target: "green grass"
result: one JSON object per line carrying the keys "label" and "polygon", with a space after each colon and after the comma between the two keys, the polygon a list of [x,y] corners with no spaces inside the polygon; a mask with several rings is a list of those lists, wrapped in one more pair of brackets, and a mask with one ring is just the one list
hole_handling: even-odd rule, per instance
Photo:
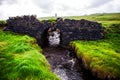
{"label": "green grass", "polygon": [[119,20],[120,22],[120,13],[105,13],[101,14],[94,14],[82,16],[67,16],[62,18],[75,19],[76,20],[85,19],[93,21],[118,21]]}
{"label": "green grass", "polygon": [[37,45],[36,40],[26,35],[20,35],[10,32],[4,32],[0,30],[0,80],[59,80],[59,79],[55,74],[51,72],[49,63],[47,61],[45,57],[43,56],[41,48]]}
{"label": "green grass", "polygon": [[[110,20],[109,22],[109,18],[108,21],[104,21],[104,19],[100,21],[102,24],[103,25],[107,25],[105,26],[104,27],[106,35],[105,33],[105,39],[94,41],[82,41],[76,40],[78,41],[72,41],[70,44],[71,47],[75,50],[78,57],[78,58],[82,59],[82,61],[84,65],[87,68],[85,69],[90,69],[94,75],[96,75],[101,78],[106,78],[104,77],[113,78],[120,78],[120,72],[119,74],[120,70],[120,22],[119,24],[120,20],[118,18],[116,21],[116,17],[114,21],[114,16],[111,22]],[[120,14],[114,14],[115,17],[116,16],[120,15]],[[113,17],[113,13],[112,15]]]}
{"label": "green grass", "polygon": [[105,13],[101,14],[94,14],[82,16],[72,16],[62,17],[64,18],[73,19],[77,20],[84,19],[92,21],[96,21],[100,23],[102,23],[102,25],[106,27],[107,26],[109,26],[113,24],[120,24],[120,13]]}
{"label": "green grass", "polygon": [[[120,24],[120,13],[102,13],[100,14],[95,14],[80,16],[64,16],[61,18],[67,19],[65,18],[69,19],[73,19],[77,20],[84,19],[92,21],[96,21],[100,23],[103,23],[101,24],[105,27],[109,26],[113,24]],[[51,20],[49,21],[53,20],[53,21],[57,18],[53,17],[42,17],[38,19],[41,20]]]}
{"label": "green grass", "polygon": [[73,49],[75,49],[77,56],[81,59],[82,59],[84,64],[87,69],[91,69],[93,73],[97,73],[99,75],[97,76],[104,77],[109,76],[115,78],[113,77],[117,78],[115,77],[119,78],[118,77],[120,78],[120,52],[119,48],[120,50],[120,42],[119,38],[120,40],[120,35],[116,34],[109,34],[105,37],[107,37],[107,39],[95,41],[75,41],[71,42],[70,47],[71,45]]}

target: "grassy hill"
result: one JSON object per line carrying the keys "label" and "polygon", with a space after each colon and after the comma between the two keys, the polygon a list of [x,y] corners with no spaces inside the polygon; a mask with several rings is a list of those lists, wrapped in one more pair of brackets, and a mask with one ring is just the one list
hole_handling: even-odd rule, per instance
{"label": "grassy hill", "polygon": [[102,14],[94,14],[82,16],[71,16],[65,17],[63,18],[73,19],[80,20],[81,19],[85,19],[93,21],[96,21],[102,23],[103,26],[108,26],[112,24],[120,24],[120,13],[106,13]]}

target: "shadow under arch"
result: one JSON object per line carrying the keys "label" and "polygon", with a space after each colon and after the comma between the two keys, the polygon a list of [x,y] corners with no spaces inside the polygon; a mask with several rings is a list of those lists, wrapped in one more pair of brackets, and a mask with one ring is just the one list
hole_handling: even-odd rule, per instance
{"label": "shadow under arch", "polygon": [[45,29],[41,35],[41,39],[42,43],[41,47],[43,48],[48,47],[49,43],[47,36],[48,38],[48,30],[50,28],[48,28],[46,29]]}
{"label": "shadow under arch", "polygon": [[[49,30],[52,28],[50,27],[45,29],[41,32],[38,32],[37,37],[36,38],[39,45],[40,47],[41,45],[41,48],[49,47],[50,45],[50,43],[48,42],[50,42],[48,37],[51,36],[53,36],[54,35],[54,31],[58,32],[56,31],[59,30],[60,31],[60,29],[56,28],[53,30],[51,30],[51,34],[52,32],[53,34],[50,35],[49,32]],[[60,34],[59,38],[60,42],[59,43],[57,46],[59,46],[61,45],[61,32],[58,33]],[[56,46],[53,45],[55,48]],[[54,41],[55,40],[51,41],[54,42]],[[57,38],[58,38],[58,37],[57,36]]]}

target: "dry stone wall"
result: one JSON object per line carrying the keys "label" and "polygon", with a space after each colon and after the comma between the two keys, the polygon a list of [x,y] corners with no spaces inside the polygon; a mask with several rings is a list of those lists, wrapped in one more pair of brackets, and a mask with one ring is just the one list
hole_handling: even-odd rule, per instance
{"label": "dry stone wall", "polygon": [[62,44],[68,44],[70,41],[75,40],[95,40],[102,39],[104,36],[104,32],[102,27],[100,23],[95,22],[82,19],[83,20],[72,20],[68,19],[62,20],[63,19],[59,20],[58,19],[57,26],[56,27],[60,29],[62,34],[61,36],[62,38]]}
{"label": "dry stone wall", "polygon": [[82,19],[83,20],[75,20],[65,19],[63,20],[62,18],[58,18],[54,24],[47,21],[47,20],[43,22],[39,21],[36,17],[37,16],[32,15],[32,16],[13,17],[10,17],[7,21],[7,25],[4,29],[4,30],[8,30],[19,33],[24,34],[25,34],[35,37],[40,45],[43,47],[46,45],[48,45],[47,34],[48,36],[48,29],[52,27],[54,27],[60,30],[61,38],[60,44],[63,46],[67,46],[68,45],[70,41],[75,40],[95,40],[102,39],[104,36],[104,32],[102,27],[100,23],[95,22]]}

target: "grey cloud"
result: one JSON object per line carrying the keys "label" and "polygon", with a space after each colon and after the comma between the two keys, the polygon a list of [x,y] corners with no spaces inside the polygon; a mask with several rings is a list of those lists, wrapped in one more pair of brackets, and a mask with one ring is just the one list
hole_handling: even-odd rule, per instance
{"label": "grey cloud", "polygon": [[40,8],[41,8],[44,13],[50,13],[53,8],[53,2],[50,0],[32,0],[32,2],[38,6]]}
{"label": "grey cloud", "polygon": [[63,11],[67,12],[68,10],[68,12],[71,11],[77,11],[79,10],[74,7],[69,6],[67,5],[61,4],[60,10]]}
{"label": "grey cloud", "polygon": [[0,0],[0,5],[3,5],[1,4],[5,1],[4,0]]}
{"label": "grey cloud", "polygon": [[88,7],[91,8],[95,8],[101,6],[110,2],[114,0],[92,0],[92,4]]}
{"label": "grey cloud", "polygon": [[67,11],[72,9],[74,9],[69,6],[62,4],[61,7],[62,12],[63,11]]}
{"label": "grey cloud", "polygon": [[12,4],[17,3],[17,0],[0,0],[0,5],[3,5],[4,3],[7,4]]}

